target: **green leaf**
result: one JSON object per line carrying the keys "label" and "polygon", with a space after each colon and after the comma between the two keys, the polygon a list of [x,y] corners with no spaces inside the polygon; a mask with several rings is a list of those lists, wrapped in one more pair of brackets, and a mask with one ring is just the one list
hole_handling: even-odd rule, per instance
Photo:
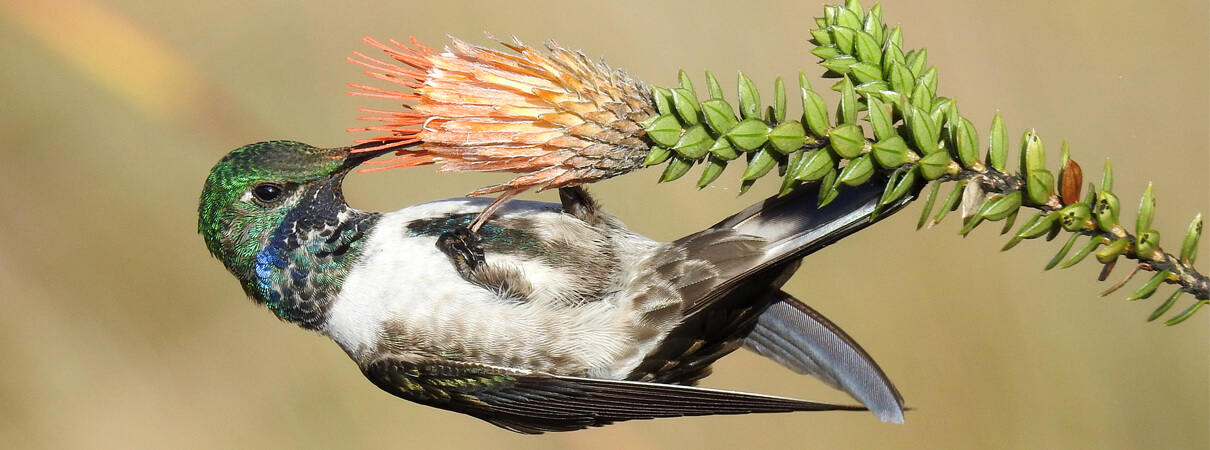
{"label": "green leaf", "polygon": [[858,103],[852,82],[847,77],[841,81],[841,96],[838,109],[838,121],[842,124],[851,124],[857,122],[857,113],[860,107]]}
{"label": "green leaf", "polygon": [[655,119],[646,130],[648,136],[656,145],[664,147],[670,147],[676,144],[679,139],[682,132],[679,120],[673,114],[664,114]]}
{"label": "green leaf", "polygon": [[1038,205],[1046,204],[1053,192],[1054,186],[1054,176],[1050,171],[1043,169],[1038,169],[1027,173],[1026,180],[1026,188],[1031,204]]}
{"label": "green leaf", "polygon": [[796,152],[791,155],[785,171],[782,175],[782,184],[779,190],[778,196],[784,196],[790,193],[793,189],[802,184],[802,182],[794,179],[792,175],[795,171],[800,170],[805,161],[805,152]]}
{"label": "green leaf", "polygon": [[926,180],[934,180],[946,174],[949,166],[952,161],[948,152],[935,152],[926,155],[919,161],[920,173]]}
{"label": "green leaf", "polygon": [[845,3],[845,8],[851,12],[855,14],[855,17],[860,17],[864,12],[863,8],[858,0],[847,0]]}
{"label": "green leaf", "polygon": [[831,145],[838,155],[847,159],[851,159],[861,154],[865,143],[864,134],[860,126],[850,123],[845,123],[831,129],[828,135]]}
{"label": "green leaf", "polygon": [[876,68],[880,67],[882,54],[881,47],[872,35],[863,31],[858,31],[855,35],[855,47],[856,55],[860,61],[872,64]]}
{"label": "green leaf", "polygon": [[742,117],[746,119],[759,119],[761,110],[759,93],[753,81],[741,72],[738,77],[738,90],[740,102],[740,108]]}
{"label": "green leaf", "polygon": [[960,118],[960,125],[957,126],[955,139],[956,143],[958,156],[962,166],[968,169],[975,169],[975,165],[978,161],[978,135],[973,123],[965,118]]}
{"label": "green leaf", "polygon": [[1180,259],[1190,266],[1195,262],[1197,254],[1198,244],[1203,226],[1202,215],[1198,214],[1191,223],[1188,229],[1183,242],[1180,254]]}
{"label": "green leaf", "polygon": [[652,87],[652,96],[657,108],[657,111],[662,115],[668,115],[673,113],[671,101],[672,93],[666,89],[658,87]]}
{"label": "green leaf", "polygon": [[906,142],[899,136],[895,135],[873,144],[872,149],[872,153],[876,161],[882,168],[892,168],[897,167],[907,162],[907,155],[910,150],[907,146]]}
{"label": "green leaf", "polygon": [[841,11],[837,16],[837,25],[853,29],[860,29],[862,25],[859,14],[861,14],[860,5],[857,5],[856,8],[846,7],[846,9]]}
{"label": "green leaf", "polygon": [[802,89],[804,116],[804,121],[813,134],[817,136],[826,136],[830,127],[828,118],[827,107],[821,95],[814,91],[807,88]]}
{"label": "green leaf", "polygon": [[[932,95],[936,95],[938,79],[937,76],[937,70],[935,66],[929,68],[921,74],[921,72],[913,68],[914,73],[920,74],[917,80],[917,85],[924,85]],[[921,52],[924,52],[923,48]]]}
{"label": "green leaf", "polygon": [[800,181],[813,181],[821,179],[827,174],[827,171],[832,169],[836,166],[836,161],[833,157],[832,152],[826,148],[811,152],[804,157],[801,167],[796,170],[792,168],[788,174],[788,176]]}
{"label": "green leaf", "polygon": [[775,80],[774,91],[774,123],[780,123],[785,121],[786,111],[786,95],[784,83],[781,77],[777,77]]}
{"label": "green leaf", "polygon": [[821,29],[811,29],[810,32],[816,45],[824,45],[833,44],[834,42],[831,35],[827,30]]}
{"label": "green leaf", "polygon": [[1127,298],[1128,301],[1132,301],[1149,298],[1172,272],[1166,271],[1161,271],[1153,276],[1149,281],[1142,286],[1137,291]]}
{"label": "green leaf", "polygon": [[910,96],[909,103],[919,109],[925,114],[931,113],[934,102],[934,94],[928,90],[926,85],[917,83],[915,87],[911,92]]}
{"label": "green leaf", "polygon": [[768,140],[769,127],[762,121],[757,118],[747,118],[737,124],[726,133],[726,137],[731,140],[734,145],[739,148],[746,151],[753,151],[761,147]]}
{"label": "green leaf", "polygon": [[1101,190],[1106,191],[1112,191],[1113,181],[1113,171],[1111,163],[1109,160],[1106,160],[1105,168],[1103,174],[1103,178],[1101,188]]}
{"label": "green leaf", "polygon": [[661,164],[669,158],[674,153],[668,148],[656,146],[651,148],[644,162],[644,166],[649,166]]}
{"label": "green leaf", "polygon": [[1195,303],[1188,308],[1164,323],[1165,326],[1170,326],[1178,324],[1193,316],[1196,312],[1199,309],[1204,305],[1210,302],[1210,301],[1203,300]]}
{"label": "green leaf", "polygon": [[1047,217],[1045,213],[1039,212],[1033,216],[1023,224],[1021,230],[1012,237],[1000,250],[1002,252],[1010,250],[1025,239],[1025,238],[1022,234],[1024,230],[1037,226],[1038,223],[1042,222],[1045,217]]}
{"label": "green leaf", "polygon": [[835,199],[838,194],[836,183],[837,173],[837,169],[833,168],[828,171],[820,185],[819,196],[819,207],[822,207],[828,204]]}
{"label": "green leaf", "polygon": [[1042,217],[1036,222],[1030,222],[1023,226],[1016,236],[1026,239],[1033,239],[1042,236],[1052,230],[1060,218],[1059,214],[1055,212],[1047,213],[1043,212],[1037,214]]}
{"label": "green leaf", "polygon": [[822,66],[838,74],[848,74],[850,71],[849,67],[858,62],[855,57],[844,55],[843,54],[838,56],[830,58],[819,63]]}
{"label": "green leaf", "polygon": [[693,163],[692,161],[679,157],[673,157],[662,174],[658,182],[668,182],[676,180],[685,174],[692,167]]}
{"label": "green leaf", "polygon": [[866,182],[874,172],[874,166],[870,156],[866,155],[850,161],[840,173],[837,181],[843,185],[852,186],[857,186]]}
{"label": "green leaf", "polygon": [[885,42],[894,46],[901,49],[903,48],[902,36],[902,32],[901,27],[895,25],[890,31],[888,35],[884,41]]}
{"label": "green leaf", "polygon": [[[910,76],[910,70],[906,68],[904,54],[902,50],[899,46],[888,43],[884,45],[882,61],[882,68],[884,73],[888,74],[892,74],[893,66],[897,64],[901,65],[908,73]],[[909,75],[909,80],[911,79]]]}
{"label": "green leaf", "polygon": [[910,107],[913,111],[907,121],[908,127],[912,134],[917,148],[926,153],[932,153],[938,149],[938,136],[936,124],[934,124],[928,114],[923,111]]}
{"label": "green leaf", "polygon": [[708,158],[704,167],[703,172],[696,185],[699,188],[704,188],[716,180],[723,172],[728,162],[717,158],[712,157]]}
{"label": "green leaf", "polygon": [[733,127],[737,123],[731,106],[724,100],[720,98],[712,98],[701,103],[702,108],[706,121],[716,133],[725,133]]}
{"label": "green leaf", "polygon": [[705,72],[708,90],[710,94],[710,98],[715,99],[723,99],[724,97],[723,91],[720,84],[711,72],[707,71]]}
{"label": "green leaf", "polygon": [[1151,228],[1154,213],[1155,203],[1153,186],[1150,182],[1144,192],[1140,202],[1136,225],[1136,231],[1140,233]]}
{"label": "green leaf", "polygon": [[1044,270],[1050,270],[1056,266],[1070,251],[1077,239],[1083,235],[1080,234],[1073,234],[1059,251],[1048,263],[1044,268]]}
{"label": "green leaf", "polygon": [[849,69],[853,76],[861,83],[868,83],[882,80],[882,72],[879,66],[868,62],[860,62],[849,66]]}
{"label": "green leaf", "polygon": [[1124,237],[1116,240],[1112,243],[1096,253],[1097,261],[1103,264],[1109,264],[1117,259],[1119,255],[1129,247],[1130,240]]}
{"label": "green leaf", "polygon": [[955,185],[955,187],[947,197],[933,220],[933,224],[937,224],[941,222],[947,214],[957,208],[958,204],[962,197],[962,194],[969,180],[961,179]]}
{"label": "green leaf", "polygon": [[696,160],[704,156],[714,143],[714,140],[705,129],[701,123],[691,126],[672,148],[676,152],[685,159],[692,160]]}
{"label": "green leaf", "polygon": [[903,196],[916,185],[917,174],[917,170],[908,170],[895,186],[888,197],[884,196],[880,202],[880,206],[883,206],[892,202]]}
{"label": "green leaf", "polygon": [[715,140],[709,151],[712,155],[724,161],[730,161],[739,157],[740,153],[735,150],[731,145],[729,139],[722,138]]}
{"label": "green leaf", "polygon": [[838,49],[842,55],[853,55],[856,31],[854,28],[838,25],[829,28],[834,41]]}
{"label": "green leaf", "polygon": [[776,166],[778,161],[777,157],[768,148],[763,148],[756,152],[750,161],[748,161],[748,165],[742,177],[743,180],[754,180],[762,177],[769,172],[772,168]]}
{"label": "green leaf", "polygon": [[1021,173],[1029,173],[1035,170],[1045,169],[1045,157],[1044,148],[1041,140],[1034,129],[1030,129],[1025,132],[1021,140],[1021,152],[1020,169]]}
{"label": "green leaf", "polygon": [[680,87],[688,92],[690,98],[696,99],[697,95],[691,80],[687,73],[683,69],[678,72],[678,79]]}
{"label": "green leaf", "polygon": [[917,230],[923,228],[932,212],[933,206],[940,189],[943,184],[942,182],[933,183],[932,187],[925,199],[925,203],[917,225]]}
{"label": "green leaf", "polygon": [[1185,291],[1179,289],[1172,293],[1148,318],[1147,321],[1150,322],[1158,318],[1167,312],[1176,302]]}
{"label": "green leaf", "polygon": [[927,65],[927,51],[925,48],[921,48],[907,58],[907,63],[913,74],[919,76],[925,74],[924,69]]}
{"label": "green leaf", "polygon": [[1005,172],[1007,157],[1007,149],[1008,145],[1006,128],[1000,115],[998,113],[994,116],[991,128],[989,149],[987,159],[988,164],[993,167],[996,171]]}
{"label": "green leaf", "polygon": [[896,135],[895,131],[892,124],[891,113],[882,101],[874,97],[867,98],[868,106],[868,118],[873,128],[873,132],[877,140],[881,141]]}
{"label": "green leaf", "polygon": [[1092,253],[1095,249],[1103,243],[1103,239],[1094,237],[1082,248],[1078,251],[1069,259],[1059,266],[1061,269],[1065,269],[1079,263]]}
{"label": "green leaf", "polygon": [[821,45],[814,48],[809,52],[823,60],[828,60],[840,56],[840,52],[838,48],[835,44],[830,44],[826,45]]}
{"label": "green leaf", "polygon": [[804,145],[805,131],[801,123],[794,121],[789,121],[776,126],[768,133],[768,138],[771,145],[778,151],[785,154],[797,151]]}
{"label": "green leaf", "polygon": [[989,204],[983,215],[987,220],[998,221],[1007,218],[1008,216],[1017,212],[1021,205],[1021,191],[1016,191],[1004,196]]}

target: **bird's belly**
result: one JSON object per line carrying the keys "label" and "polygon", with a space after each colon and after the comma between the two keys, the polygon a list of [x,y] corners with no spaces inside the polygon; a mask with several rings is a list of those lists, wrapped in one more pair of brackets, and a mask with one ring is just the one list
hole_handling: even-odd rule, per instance
{"label": "bird's belly", "polygon": [[[409,217],[394,214],[383,217],[364,247],[362,259],[348,277],[330,310],[325,332],[356,360],[364,361],[384,352],[405,353],[559,374],[614,378],[626,375],[612,364],[630,345],[629,318],[609,299],[572,305],[539,296],[525,301],[503,297],[463,279],[443,252],[436,247],[434,237],[408,236],[402,231]],[[536,261],[513,259],[509,262],[529,275],[537,292],[547,288],[541,283],[551,269]]]}

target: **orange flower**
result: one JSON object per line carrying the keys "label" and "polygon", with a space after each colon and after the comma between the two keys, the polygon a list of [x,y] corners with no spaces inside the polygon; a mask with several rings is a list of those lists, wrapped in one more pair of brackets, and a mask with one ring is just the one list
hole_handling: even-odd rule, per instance
{"label": "orange flower", "polygon": [[[502,171],[522,174],[504,184],[477,189],[468,195],[502,193],[476,222],[476,226],[502,203],[531,188],[545,189],[576,186],[615,176],[641,168],[650,148],[640,121],[657,115],[646,84],[600,62],[592,62],[580,52],[571,52],[551,42],[546,55],[515,40],[513,44],[500,42],[517,54],[510,54],[454,40],[452,47],[441,53],[421,45],[413,38],[411,47],[391,40],[388,46],[366,37],[365,41],[387,53],[395,62],[385,62],[357,52],[348,60],[368,68],[367,75],[409,88],[403,92],[355,84],[355,95],[403,101],[404,111],[360,110],[371,115],[359,119],[383,123],[350,131],[376,131],[388,134],[357,141],[363,145],[354,152],[396,148],[396,158],[372,162],[382,165],[374,170],[441,163],[440,171]],[[382,142],[374,147],[364,144]]]}

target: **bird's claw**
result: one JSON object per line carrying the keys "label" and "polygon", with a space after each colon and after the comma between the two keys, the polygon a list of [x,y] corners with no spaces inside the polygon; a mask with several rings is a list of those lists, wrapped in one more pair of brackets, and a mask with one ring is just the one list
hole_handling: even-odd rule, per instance
{"label": "bird's claw", "polygon": [[485,263],[484,251],[481,245],[482,239],[478,234],[465,227],[460,227],[448,232],[444,233],[437,238],[436,246],[449,256],[460,273],[466,276]]}

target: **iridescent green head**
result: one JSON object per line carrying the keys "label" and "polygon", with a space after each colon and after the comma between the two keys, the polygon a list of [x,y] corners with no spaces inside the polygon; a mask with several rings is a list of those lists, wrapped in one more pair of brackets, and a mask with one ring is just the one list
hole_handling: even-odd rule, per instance
{"label": "iridescent green head", "polygon": [[317,187],[330,186],[339,198],[341,178],[366,157],[360,155],[351,159],[347,148],[325,149],[290,141],[270,141],[247,145],[231,152],[215,165],[206,181],[200,200],[198,228],[212,254],[223,261],[230,271],[247,285],[252,281],[256,254],[265,244],[270,234],[279,227],[287,213],[297,205],[307,192],[313,192]]}

